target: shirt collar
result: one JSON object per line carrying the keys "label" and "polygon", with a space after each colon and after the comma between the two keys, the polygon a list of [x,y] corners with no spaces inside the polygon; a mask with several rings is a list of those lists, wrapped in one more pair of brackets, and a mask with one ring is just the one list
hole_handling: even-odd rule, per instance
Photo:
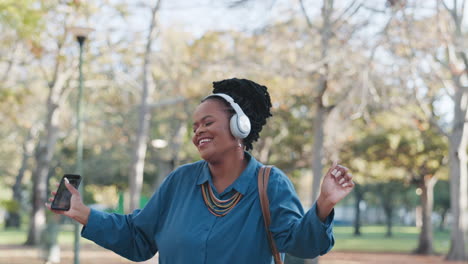
{"label": "shirt collar", "polygon": [[[258,161],[248,152],[244,152],[245,157],[248,161],[247,166],[238,178],[228,187],[223,191],[220,195],[227,193],[234,189],[243,195],[246,195],[249,186],[252,178],[256,173],[258,165]],[[197,181],[197,185],[200,185],[208,181],[211,183],[211,174],[209,170],[208,164],[205,160],[201,172]]]}

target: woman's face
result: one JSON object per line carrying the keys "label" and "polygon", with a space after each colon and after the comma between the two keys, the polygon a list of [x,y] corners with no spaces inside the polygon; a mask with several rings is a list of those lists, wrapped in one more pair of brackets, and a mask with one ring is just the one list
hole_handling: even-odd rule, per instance
{"label": "woman's face", "polygon": [[221,101],[217,99],[208,99],[200,104],[196,109],[193,116],[193,132],[192,142],[197,148],[202,158],[209,162],[215,162],[220,160],[228,154],[235,154],[238,147],[238,140],[231,135],[229,124],[230,117],[227,106]]}

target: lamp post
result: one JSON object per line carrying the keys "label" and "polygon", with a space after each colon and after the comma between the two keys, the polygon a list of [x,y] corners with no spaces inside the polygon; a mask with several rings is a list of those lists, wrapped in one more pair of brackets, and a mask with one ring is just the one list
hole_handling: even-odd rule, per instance
{"label": "lamp post", "polygon": [[[83,83],[84,81],[82,68],[83,62],[83,56],[84,44],[88,35],[94,30],[87,27],[74,27],[69,29],[76,38],[77,43],[78,42],[80,51],[79,56],[79,85],[77,101],[77,117],[76,121],[77,133],[77,139],[76,143],[77,147],[76,164],[76,174],[82,175],[83,170],[82,166],[83,154],[83,139],[82,135],[83,127],[82,123],[83,117]],[[74,223],[74,264],[79,264],[80,262],[79,258],[80,246],[80,227],[78,223]],[[83,188],[83,183],[79,186],[80,192]]]}

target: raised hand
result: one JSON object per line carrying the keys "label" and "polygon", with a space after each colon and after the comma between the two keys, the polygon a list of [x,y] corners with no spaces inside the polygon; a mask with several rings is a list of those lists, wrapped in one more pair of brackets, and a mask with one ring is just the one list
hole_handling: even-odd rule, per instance
{"label": "raised hand", "polygon": [[[83,204],[81,196],[78,190],[74,186],[69,183],[68,179],[65,178],[65,185],[72,195],[70,199],[70,208],[68,211],[56,210],[51,209],[51,204],[46,202],[46,207],[54,213],[64,215],[75,220],[76,221],[86,226],[90,212],[90,208]],[[52,202],[54,198],[50,197],[48,202]],[[56,192],[51,192],[52,196],[55,196]]]}
{"label": "raised hand", "polygon": [[351,192],[355,185],[352,179],[352,175],[347,168],[334,162],[333,164],[325,175],[322,182],[321,191],[317,203],[319,214],[320,219],[324,220],[332,210],[334,206]]}

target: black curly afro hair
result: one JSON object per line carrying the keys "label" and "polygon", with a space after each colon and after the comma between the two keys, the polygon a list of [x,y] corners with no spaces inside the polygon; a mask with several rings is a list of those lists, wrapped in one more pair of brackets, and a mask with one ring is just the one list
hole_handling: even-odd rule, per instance
{"label": "black curly afro hair", "polygon": [[[262,128],[266,123],[267,118],[272,116],[270,109],[272,107],[270,97],[266,86],[260,85],[250,80],[244,79],[233,78],[220,81],[213,82],[213,93],[223,93],[231,96],[249,118],[251,123],[251,131],[247,137],[242,139],[247,151],[253,149],[252,143],[258,140]],[[230,107],[228,103],[221,99],[223,101]]]}

